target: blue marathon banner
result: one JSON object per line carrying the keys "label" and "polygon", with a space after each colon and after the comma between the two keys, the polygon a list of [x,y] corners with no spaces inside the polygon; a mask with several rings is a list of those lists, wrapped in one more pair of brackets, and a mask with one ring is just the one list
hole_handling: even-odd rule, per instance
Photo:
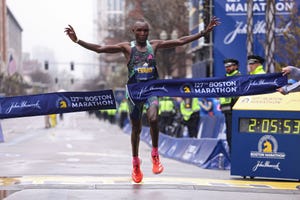
{"label": "blue marathon banner", "polygon": [[62,113],[95,110],[111,109],[116,108],[115,98],[112,90],[105,90],[101,91],[79,92],[67,92],[49,93],[34,95],[20,96],[6,97],[0,98],[0,119],[7,118],[21,117],[42,115]]}
{"label": "blue marathon banner", "polygon": [[213,77],[215,78],[183,79],[178,79],[156,80],[146,82],[142,82],[133,84],[128,84],[127,87],[128,95],[131,101],[134,102],[145,101],[148,97],[153,96],[187,97],[223,97],[242,96],[249,95],[262,94],[276,92],[276,89],[283,86],[287,84],[287,76],[284,76],[280,73],[269,73],[271,74],[249,75],[233,76],[229,77],[219,78]]}

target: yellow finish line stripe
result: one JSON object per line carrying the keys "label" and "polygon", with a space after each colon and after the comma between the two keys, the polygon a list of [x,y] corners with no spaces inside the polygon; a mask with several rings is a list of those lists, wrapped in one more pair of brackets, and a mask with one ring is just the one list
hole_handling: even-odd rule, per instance
{"label": "yellow finish line stripe", "polygon": [[[248,188],[261,188],[266,189],[289,190],[300,190],[300,182],[286,181],[270,181],[248,180],[229,180],[213,179],[191,178],[167,177],[156,177],[154,178],[150,177],[148,178],[144,178],[142,184],[147,185],[151,185],[155,184],[164,185],[168,184],[177,185],[184,185],[207,186],[229,187]],[[4,177],[0,178],[0,186],[26,185],[35,184],[35,185],[52,183],[59,184],[101,184],[105,185],[116,184],[132,184],[131,177],[108,177],[86,176],[53,176],[34,176],[12,177]]]}

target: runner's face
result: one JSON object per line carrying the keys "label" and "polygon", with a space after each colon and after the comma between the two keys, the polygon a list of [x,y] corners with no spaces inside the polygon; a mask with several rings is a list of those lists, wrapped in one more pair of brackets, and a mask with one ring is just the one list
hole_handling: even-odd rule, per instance
{"label": "runner's face", "polygon": [[145,43],[148,38],[149,32],[149,27],[147,23],[143,22],[136,22],[134,26],[133,31],[135,35],[136,41],[139,43]]}

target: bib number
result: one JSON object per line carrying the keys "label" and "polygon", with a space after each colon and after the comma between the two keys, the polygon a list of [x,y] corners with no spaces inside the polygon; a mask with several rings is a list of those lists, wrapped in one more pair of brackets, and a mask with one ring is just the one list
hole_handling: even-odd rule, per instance
{"label": "bib number", "polygon": [[134,67],[135,74],[135,78],[138,80],[142,81],[146,80],[150,80],[156,78],[155,73],[155,67],[143,66],[138,66]]}

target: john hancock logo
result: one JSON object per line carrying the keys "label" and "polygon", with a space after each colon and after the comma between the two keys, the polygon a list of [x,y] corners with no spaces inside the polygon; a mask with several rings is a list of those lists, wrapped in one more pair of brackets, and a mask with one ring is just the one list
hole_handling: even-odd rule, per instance
{"label": "john hancock logo", "polygon": [[[258,146],[258,151],[251,151],[250,156],[251,154],[251,158],[257,158],[256,162],[252,168],[253,173],[254,172],[261,168],[267,169],[265,168],[273,169],[278,171],[282,171],[281,170],[280,166],[281,162],[277,160],[285,159],[285,153],[281,152],[278,152],[278,143],[275,137],[271,135],[265,135],[259,139]],[[264,158],[263,159],[265,160],[258,160],[260,159]]]}
{"label": "john hancock logo", "polygon": [[187,93],[185,94],[192,93],[193,92],[193,88],[192,87],[190,84],[184,84],[183,87],[182,85],[180,89],[182,93]]}
{"label": "john hancock logo", "polygon": [[67,99],[61,98],[58,99],[56,104],[57,108],[64,109],[68,108],[70,104],[70,103]]}

